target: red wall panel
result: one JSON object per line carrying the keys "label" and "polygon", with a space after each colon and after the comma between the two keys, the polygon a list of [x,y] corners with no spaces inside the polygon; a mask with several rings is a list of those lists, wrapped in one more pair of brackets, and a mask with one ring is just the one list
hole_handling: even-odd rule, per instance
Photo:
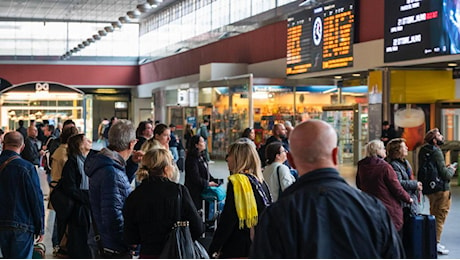
{"label": "red wall panel", "polygon": [[384,39],[384,4],[385,0],[359,0],[359,18],[358,16],[359,23],[359,42],[363,42],[380,39]]}
{"label": "red wall panel", "polygon": [[0,78],[3,78],[13,84],[16,84],[33,81],[50,81],[70,85],[103,85],[130,86],[139,84],[139,66],[113,66],[91,65],[49,65],[27,64],[18,64],[6,65],[0,64]]}
{"label": "red wall panel", "polygon": [[[4,78],[14,84],[32,81],[52,81],[70,85],[118,85],[125,86],[137,85],[191,75],[198,74],[200,65],[216,62],[233,63],[245,63],[249,64],[278,59],[286,57],[286,50],[287,28],[286,21],[281,21],[263,27],[256,30],[223,40],[218,41],[195,49],[138,66],[114,66],[92,65],[23,65],[19,64],[7,65],[0,65],[0,78]],[[384,0],[359,0],[358,27],[358,42],[364,42],[383,38],[384,8]]]}
{"label": "red wall panel", "polygon": [[146,64],[140,66],[140,78],[141,84],[169,79],[194,74],[198,74],[200,65],[216,62],[235,63],[245,63],[249,64],[278,59],[286,57],[287,26],[285,21],[281,21],[258,29],[254,31],[209,44],[195,49]]}

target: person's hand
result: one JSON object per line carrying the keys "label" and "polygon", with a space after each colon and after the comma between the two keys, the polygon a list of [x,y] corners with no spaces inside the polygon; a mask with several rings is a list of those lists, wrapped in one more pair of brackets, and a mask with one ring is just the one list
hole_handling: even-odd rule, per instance
{"label": "person's hand", "polygon": [[413,199],[411,198],[410,197],[409,203],[412,204],[413,203]]}
{"label": "person's hand", "polygon": [[212,181],[210,182],[209,182],[208,186],[212,187],[216,187],[220,185]]}
{"label": "person's hand", "polygon": [[44,150],[40,150],[39,153],[40,156],[44,156],[45,155],[45,151]]}
{"label": "person's hand", "polygon": [[417,182],[417,190],[422,191],[423,189],[423,184],[421,182]]}
{"label": "person's hand", "polygon": [[44,238],[44,235],[42,234],[40,235],[34,235],[35,241],[36,242],[42,242]]}
{"label": "person's hand", "polygon": [[132,159],[134,163],[139,163],[142,159],[142,158],[145,153],[143,151],[139,150],[137,151],[133,151],[132,155]]}

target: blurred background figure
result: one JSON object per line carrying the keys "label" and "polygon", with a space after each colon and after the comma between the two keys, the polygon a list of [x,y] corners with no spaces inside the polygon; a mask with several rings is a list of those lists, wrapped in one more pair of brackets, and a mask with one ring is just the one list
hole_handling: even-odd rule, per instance
{"label": "blurred background figure", "polygon": [[170,135],[169,146],[169,150],[171,151],[173,158],[174,162],[178,162],[177,161],[179,158],[179,140],[175,133],[176,127],[174,124],[170,124],[169,126],[170,130]]}
{"label": "blurred background figure", "polygon": [[384,121],[382,124],[382,131],[380,140],[383,142],[385,147],[387,146],[388,142],[394,138],[398,137],[396,130],[395,130],[393,125],[389,125],[391,124],[387,121]]}
{"label": "blurred background figure", "polygon": [[194,136],[194,131],[193,133],[192,125],[190,124],[186,124],[184,132],[185,148],[186,149],[188,149],[189,144],[188,144],[190,139],[191,139],[192,136]]}
{"label": "blurred background figure", "polygon": [[247,138],[254,142],[255,138],[255,132],[253,128],[246,128],[242,133],[241,137],[243,138]]}
{"label": "blurred background figure", "polygon": [[286,135],[288,139],[290,135],[290,134],[294,128],[292,125],[291,121],[285,121],[284,125],[286,129]]}

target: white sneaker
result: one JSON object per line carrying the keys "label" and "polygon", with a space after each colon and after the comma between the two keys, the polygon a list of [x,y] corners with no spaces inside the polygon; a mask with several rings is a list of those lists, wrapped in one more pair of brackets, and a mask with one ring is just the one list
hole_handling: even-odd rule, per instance
{"label": "white sneaker", "polygon": [[448,255],[449,254],[449,250],[445,248],[445,246],[439,243],[437,245],[437,250],[438,254],[444,255]]}

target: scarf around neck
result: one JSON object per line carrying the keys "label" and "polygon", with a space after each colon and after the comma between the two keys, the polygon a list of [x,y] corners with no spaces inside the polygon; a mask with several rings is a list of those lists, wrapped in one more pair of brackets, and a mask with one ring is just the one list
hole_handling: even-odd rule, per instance
{"label": "scarf around neck", "polygon": [[248,229],[257,225],[258,217],[257,206],[253,190],[249,179],[246,175],[242,174],[233,174],[229,176],[229,180],[232,182],[235,199],[235,205],[239,222],[239,229],[243,229],[245,226],[245,224]]}

